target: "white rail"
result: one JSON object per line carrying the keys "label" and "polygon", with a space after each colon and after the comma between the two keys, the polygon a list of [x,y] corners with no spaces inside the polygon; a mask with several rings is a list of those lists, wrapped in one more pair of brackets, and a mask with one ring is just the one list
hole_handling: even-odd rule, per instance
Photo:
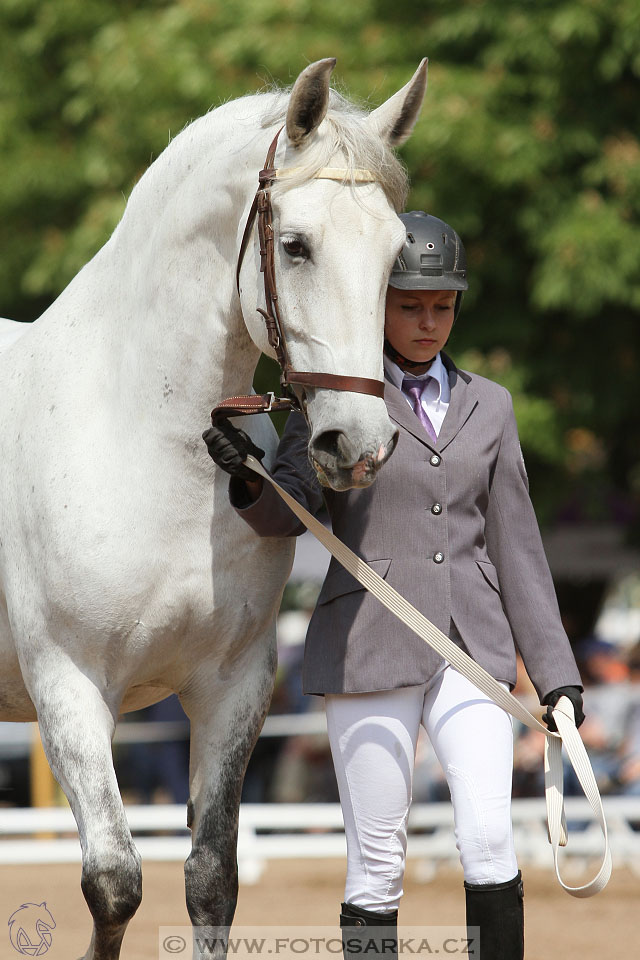
{"label": "white rail", "polygon": [[[189,739],[189,723],[185,719],[175,721],[130,721],[118,723],[113,740],[114,744],[181,741]],[[313,711],[308,713],[298,714],[274,715],[266,717],[260,737],[283,737],[321,733],[326,733],[326,721],[324,712]],[[4,748],[16,754],[28,755],[36,733],[36,723],[22,723],[0,722],[0,756]]]}
{"label": "white rail", "polygon": [[[241,880],[246,883],[256,882],[268,860],[287,858],[318,858],[345,857],[345,843],[341,812],[338,804],[243,804],[240,813],[238,856]],[[0,864],[79,862],[80,848],[73,816],[68,808],[0,809]],[[182,861],[190,854],[190,836],[186,828],[186,810],[180,805],[126,806],[127,817],[139,851],[145,860]],[[423,880],[430,879],[439,863],[458,862],[452,828],[452,812],[450,803],[414,804],[409,823],[409,858],[418,861],[418,873]],[[604,801],[614,864],[627,866],[640,875],[640,830],[640,798],[611,798]],[[539,799],[513,801],[514,835],[519,862],[551,867],[552,862],[547,836],[545,802]],[[582,869],[590,858],[599,856],[601,844],[598,825],[592,821],[589,805],[582,798],[567,798],[566,808],[570,829],[570,842],[566,852],[576,870]],[[174,834],[169,836],[153,836],[160,831]],[[42,839],[43,834],[55,835],[50,839]]]}

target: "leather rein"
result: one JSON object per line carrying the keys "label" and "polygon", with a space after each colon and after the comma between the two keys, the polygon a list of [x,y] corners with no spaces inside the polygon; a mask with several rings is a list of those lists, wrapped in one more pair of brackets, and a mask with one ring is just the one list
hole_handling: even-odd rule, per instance
{"label": "leather rein", "polygon": [[[271,188],[276,179],[296,173],[296,168],[276,169],[274,163],[281,127],[276,134],[268,150],[264,166],[258,175],[258,186],[246,222],[236,265],[236,288],[240,294],[240,272],[256,218],[260,250],[260,269],[264,281],[265,309],[257,308],[265,322],[268,340],[281,370],[280,382],[285,396],[277,397],[272,393],[228,397],[212,410],[211,417],[213,424],[225,417],[289,410],[302,410],[302,403],[298,394],[303,395],[305,387],[317,387],[365,394],[382,398],[384,394],[384,382],[379,380],[326,373],[304,372],[293,370],[289,359],[277,292],[275,269],[273,216],[271,200]],[[315,178],[344,181],[350,172],[342,168],[324,167],[317,171]],[[352,172],[352,180],[358,182],[373,182],[377,179],[369,170],[357,169]]]}

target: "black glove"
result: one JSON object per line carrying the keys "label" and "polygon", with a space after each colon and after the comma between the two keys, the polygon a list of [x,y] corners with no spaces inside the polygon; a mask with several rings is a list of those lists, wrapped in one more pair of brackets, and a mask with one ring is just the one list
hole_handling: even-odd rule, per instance
{"label": "black glove", "polygon": [[208,449],[209,454],[217,465],[231,475],[245,481],[258,479],[257,474],[242,463],[249,453],[259,460],[265,455],[265,451],[255,445],[249,436],[243,431],[232,426],[227,418],[219,420],[216,426],[209,427],[202,435]]}
{"label": "black glove", "polygon": [[557,726],[552,717],[552,710],[562,696],[566,696],[573,704],[575,717],[575,724],[577,728],[581,726],[585,718],[583,710],[583,699],[580,689],[576,686],[563,686],[555,689],[547,694],[543,702],[548,708],[542,718],[551,732],[557,732]]}

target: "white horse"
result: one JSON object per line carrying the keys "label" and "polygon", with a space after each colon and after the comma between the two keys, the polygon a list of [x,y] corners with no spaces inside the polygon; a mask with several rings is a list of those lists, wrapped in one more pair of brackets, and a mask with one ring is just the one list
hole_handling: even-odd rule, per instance
{"label": "white horse", "polygon": [[[210,409],[228,395],[249,393],[260,350],[270,352],[257,308],[262,302],[257,241],[253,238],[244,259],[239,297],[233,275],[243,228],[269,142],[284,123],[276,164],[298,172],[273,190],[278,288],[294,368],[381,379],[385,283],[405,234],[396,212],[405,198],[406,177],[391,148],[407,139],[419,113],[426,85],[426,60],[406,86],[371,114],[363,113],[328,89],[333,59],[307,66],[291,90],[258,94],[225,104],[185,128],[136,185],[116,232],[39,320],[14,334],[3,323],[0,363],[0,719],[38,721],[48,760],[74,811],[82,848],[82,888],[95,923],[86,959],[117,959],[123,934],[141,899],[141,871],[114,775],[110,742],[118,716],[177,693],[192,724],[189,816],[193,847],[185,867],[188,911],[194,925],[214,928],[231,924],[237,896],[236,838],[239,797],[245,768],[269,705],[275,667],[275,616],[292,560],[293,543],[258,539],[229,507],[226,475],[217,472],[200,437]],[[344,489],[355,465],[373,451],[390,452],[395,434],[381,398],[310,388],[306,393],[311,452],[333,486]],[[313,177],[320,167],[370,168],[377,183],[343,183]],[[277,438],[267,416],[242,423],[271,459]]]}

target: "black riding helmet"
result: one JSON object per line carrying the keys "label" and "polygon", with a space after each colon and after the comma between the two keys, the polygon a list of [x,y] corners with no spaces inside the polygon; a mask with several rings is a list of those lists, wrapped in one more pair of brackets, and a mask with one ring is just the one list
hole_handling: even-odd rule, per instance
{"label": "black riding helmet", "polygon": [[413,211],[399,215],[406,228],[407,236],[403,249],[394,264],[389,282],[390,286],[401,289],[456,290],[455,317],[461,305],[463,292],[468,289],[466,258],[464,247],[460,238],[453,228],[443,221],[422,211]]}
{"label": "black riding helmet", "polygon": [[[413,290],[457,290],[453,320],[459,315],[464,290],[468,290],[466,255],[461,239],[452,227],[443,221],[422,211],[413,211],[399,215],[406,228],[407,236],[404,246],[392,269],[388,285],[398,289]],[[422,366],[404,357],[385,339],[384,348],[388,356],[408,368]]]}

